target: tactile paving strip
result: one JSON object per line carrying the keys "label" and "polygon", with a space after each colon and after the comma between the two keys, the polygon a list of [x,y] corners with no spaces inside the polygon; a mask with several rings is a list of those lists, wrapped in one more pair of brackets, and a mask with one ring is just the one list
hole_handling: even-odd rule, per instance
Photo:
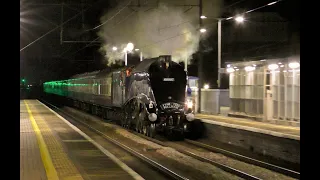
{"label": "tactile paving strip", "polygon": [[57,172],[59,176],[59,178],[69,180],[81,180],[83,179],[81,175],[75,166],[64,151],[61,143],[57,140],[55,136],[47,124],[44,119],[50,120],[50,117],[46,118],[45,117],[45,116],[49,116],[51,115],[47,112],[42,111],[38,111],[36,107],[42,105],[40,105],[34,101],[34,103],[28,101],[29,106],[32,112],[32,114],[37,123],[39,128],[48,148],[52,161]]}
{"label": "tactile paving strip", "polygon": [[23,101],[20,101],[20,180],[31,180],[29,179],[36,180],[43,180],[47,179],[46,172],[43,165],[41,158],[38,144],[36,136],[29,119],[29,115],[27,110]]}

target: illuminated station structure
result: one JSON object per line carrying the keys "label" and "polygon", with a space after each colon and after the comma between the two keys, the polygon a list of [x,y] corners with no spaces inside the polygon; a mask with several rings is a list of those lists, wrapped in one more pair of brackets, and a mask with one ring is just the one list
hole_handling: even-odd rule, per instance
{"label": "illuminated station structure", "polygon": [[291,58],[263,60],[233,63],[226,64],[226,72],[229,73],[229,78],[230,116],[237,116],[265,120],[277,120],[291,122],[296,122],[300,123],[300,57],[291,57]]}

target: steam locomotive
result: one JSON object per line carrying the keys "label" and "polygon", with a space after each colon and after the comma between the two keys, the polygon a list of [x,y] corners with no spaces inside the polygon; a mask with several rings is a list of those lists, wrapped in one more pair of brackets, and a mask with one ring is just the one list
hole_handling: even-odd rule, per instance
{"label": "steam locomotive", "polygon": [[66,97],[73,106],[103,117],[107,119],[115,119],[124,127],[133,129],[149,137],[154,137],[157,133],[162,132],[172,136],[183,135],[188,131],[190,124],[194,119],[193,108],[192,102],[186,102],[186,90],[187,80],[186,73],[181,65],[171,60],[171,56],[165,55],[156,58],[146,59],[140,62],[135,66],[126,67],[115,71],[104,70],[76,75],[66,80],[45,82],[43,85],[45,93]]}

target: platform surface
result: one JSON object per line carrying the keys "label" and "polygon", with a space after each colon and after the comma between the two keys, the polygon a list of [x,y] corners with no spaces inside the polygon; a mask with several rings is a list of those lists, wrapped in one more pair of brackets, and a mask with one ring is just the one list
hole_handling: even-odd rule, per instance
{"label": "platform surface", "polygon": [[105,149],[103,151],[94,144],[96,142],[85,135],[78,129],[65,119],[49,108],[37,100],[20,100],[20,180],[33,180],[58,179],[75,180],[90,179],[94,180],[99,179],[118,179],[122,180],[137,179],[141,179],[140,176]]}
{"label": "platform surface", "polygon": [[228,127],[242,129],[250,131],[258,132],[277,136],[293,138],[294,139],[300,140],[300,127],[296,127],[290,126],[280,125],[256,121],[242,118],[229,117],[216,115],[197,114],[196,113],[195,118],[200,119],[204,122],[206,123],[210,123]]}

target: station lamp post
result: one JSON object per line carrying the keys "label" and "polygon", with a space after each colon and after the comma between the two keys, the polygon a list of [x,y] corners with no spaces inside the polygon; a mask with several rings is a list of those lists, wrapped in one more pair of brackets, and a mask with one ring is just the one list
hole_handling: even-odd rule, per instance
{"label": "station lamp post", "polygon": [[140,61],[143,61],[143,55],[141,50],[139,49],[135,49],[136,53],[138,51],[140,51]]}
{"label": "station lamp post", "polygon": [[[218,22],[218,79],[217,84],[219,89],[221,85],[221,25],[223,20],[228,20],[233,19],[233,17],[229,17],[231,18],[217,18]],[[234,18],[236,22],[239,23],[245,22],[244,21],[244,17],[242,16],[238,16]],[[201,28],[200,31],[201,33],[205,33],[206,31],[206,29],[205,28]],[[201,15],[200,18],[202,19],[206,19],[207,17],[203,15]]]}
{"label": "station lamp post", "polygon": [[129,42],[125,48],[124,47],[125,59],[125,66],[127,66],[127,57],[128,51],[130,54],[130,51],[131,53],[134,48],[134,44],[130,42]]}
{"label": "station lamp post", "polygon": [[[129,42],[125,48],[124,47],[123,51],[125,55],[125,66],[127,66],[127,61],[128,61],[127,59],[128,53],[132,52],[134,49],[136,52],[140,51],[140,61],[144,60],[143,59],[142,51],[139,50],[141,49],[136,48],[135,50],[134,48],[134,44],[130,42]],[[113,47],[112,48],[113,51],[117,51],[119,49],[115,46]]]}

